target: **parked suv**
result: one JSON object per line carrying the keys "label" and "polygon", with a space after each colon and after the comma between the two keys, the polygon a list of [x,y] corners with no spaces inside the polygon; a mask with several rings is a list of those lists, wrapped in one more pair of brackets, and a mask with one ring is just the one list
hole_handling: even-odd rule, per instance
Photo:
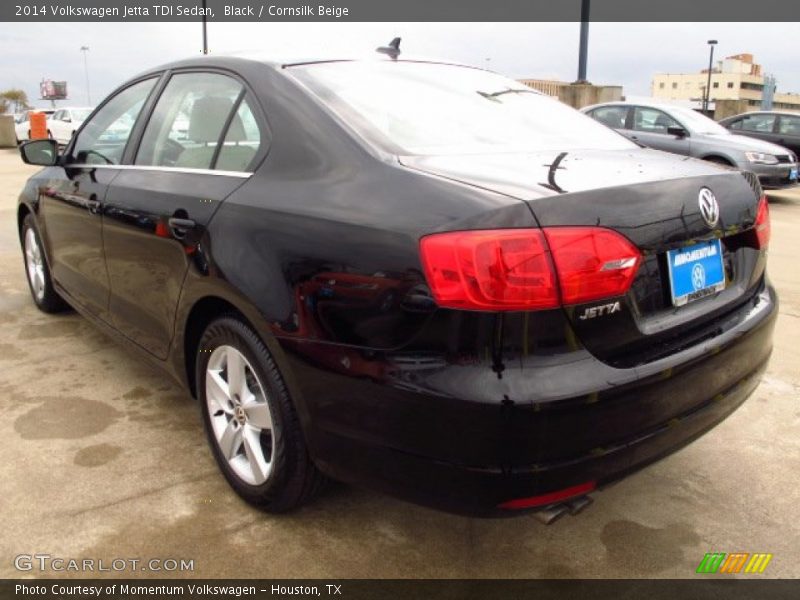
{"label": "parked suv", "polygon": [[733,134],[715,121],[691,109],[672,105],[616,102],[594,105],[581,109],[584,113],[614,129],[635,142],[648,147],[728,165],[755,173],[764,188],[780,188],[798,185],[798,165],[796,156],[790,149],[768,142]]}

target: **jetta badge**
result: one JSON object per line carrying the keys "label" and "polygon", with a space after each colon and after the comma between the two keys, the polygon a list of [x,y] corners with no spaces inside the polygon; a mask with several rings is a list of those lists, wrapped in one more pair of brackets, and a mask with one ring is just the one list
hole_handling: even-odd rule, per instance
{"label": "jetta badge", "polygon": [[709,188],[704,187],[699,191],[698,201],[700,212],[706,224],[711,228],[715,227],[717,225],[719,218],[719,206],[715,196]]}

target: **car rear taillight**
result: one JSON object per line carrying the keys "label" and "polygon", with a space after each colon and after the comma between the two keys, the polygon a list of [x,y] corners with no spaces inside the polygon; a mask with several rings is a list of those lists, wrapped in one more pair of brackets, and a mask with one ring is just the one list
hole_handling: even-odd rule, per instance
{"label": "car rear taillight", "polygon": [[559,307],[558,289],[543,233],[536,229],[508,229],[453,232],[430,235],[422,238],[420,242],[422,260],[429,285],[438,304],[442,307],[487,310],[532,310]]}
{"label": "car rear taillight", "polygon": [[639,250],[626,238],[612,230],[596,227],[558,227],[544,230],[552,253],[558,275],[563,303],[567,305],[578,304],[604,298],[623,295],[628,291],[638,268],[641,257]]}
{"label": "car rear taillight", "polygon": [[771,233],[771,229],[768,203],[766,195],[762,195],[759,201],[754,227],[757,241],[757,249],[767,248]]}
{"label": "car rear taillight", "polygon": [[555,227],[542,229],[514,229],[449,232],[424,236],[420,242],[421,257],[427,280],[435,299],[440,306],[449,308],[483,310],[540,310],[626,294],[630,286],[639,264],[641,256],[637,248],[623,236],[611,230],[598,227]]}

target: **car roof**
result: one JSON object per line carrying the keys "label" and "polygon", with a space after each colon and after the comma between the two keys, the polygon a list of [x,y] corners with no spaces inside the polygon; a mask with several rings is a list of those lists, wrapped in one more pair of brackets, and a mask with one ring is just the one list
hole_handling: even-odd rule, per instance
{"label": "car roof", "polygon": [[784,111],[757,110],[759,111],[749,111],[726,117],[721,120],[725,121],[740,117],[747,115],[762,114],[769,114],[800,117],[800,112]]}
{"label": "car roof", "polygon": [[685,109],[694,110],[690,108],[674,104],[655,102],[631,101],[614,101],[610,102],[598,103],[584,107],[580,110],[585,111],[597,108],[611,106],[641,106],[668,111],[668,110]]}
{"label": "car roof", "polygon": [[480,67],[445,59],[417,56],[404,56],[393,59],[383,54],[375,52],[366,54],[345,56],[310,56],[294,55],[282,57],[255,52],[244,52],[235,54],[221,55],[207,55],[179,60],[157,66],[139,74],[137,78],[172,69],[199,67],[209,67],[226,68],[234,70],[238,66],[251,66],[260,64],[278,70],[286,68],[315,64],[350,62],[358,62],[371,63],[379,62],[392,63],[424,63],[448,65],[481,70],[487,70]]}

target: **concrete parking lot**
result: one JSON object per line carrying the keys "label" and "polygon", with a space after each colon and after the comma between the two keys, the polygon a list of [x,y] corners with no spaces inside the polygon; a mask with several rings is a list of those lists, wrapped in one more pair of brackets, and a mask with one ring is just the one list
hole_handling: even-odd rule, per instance
{"label": "concrete parking lot", "polygon": [[16,229],[16,198],[25,180],[35,169],[22,164],[15,150],[0,150],[0,509],[4,529],[0,539],[0,578],[42,574],[16,571],[14,556],[39,553],[70,559],[193,558],[193,573],[123,572],[117,576],[263,577],[268,578],[469,577],[692,577],[705,552],[768,552],[774,555],[764,577],[800,577],[800,531],[797,478],[800,468],[800,191],[771,195],[772,234],[769,269],[782,301],[771,363],[765,379],[750,400],[723,424],[682,451],[594,495],[595,503],[582,513],[545,526],[532,516],[498,520],[476,520],[437,512],[349,486],[336,485],[314,503],[290,515],[268,516],[241,502],[219,474],[205,442],[199,410],[186,392],[115,344],[73,312],[53,317],[39,312],[30,301]]}

